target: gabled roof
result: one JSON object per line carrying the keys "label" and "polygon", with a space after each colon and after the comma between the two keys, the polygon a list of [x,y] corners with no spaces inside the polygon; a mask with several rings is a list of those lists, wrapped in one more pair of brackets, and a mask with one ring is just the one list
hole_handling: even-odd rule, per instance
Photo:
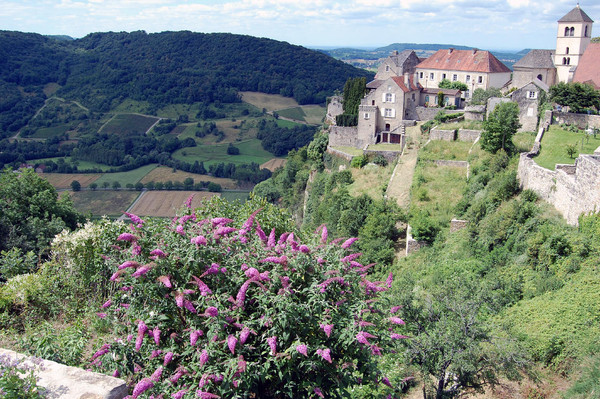
{"label": "gabled roof", "polygon": [[383,84],[384,80],[378,79],[374,79],[376,80],[371,81],[366,84],[366,88],[371,89],[376,89]]}
{"label": "gabled roof", "polygon": [[395,76],[390,78],[403,90],[403,92],[417,91],[421,89],[420,85],[416,85],[414,82],[414,75],[410,74],[408,77],[408,86],[405,84],[403,76]]}
{"label": "gabled roof", "polygon": [[392,53],[389,57],[394,63],[397,67],[402,67],[403,65],[410,56],[410,55],[414,53],[414,51],[412,50],[405,50],[401,52],[396,54],[397,53]]}
{"label": "gabled roof", "polygon": [[455,71],[462,71],[488,73],[511,73],[510,69],[500,61],[492,54],[488,51],[481,51],[476,49],[470,50],[464,50],[444,49],[438,51],[425,60],[418,64],[416,68]]}
{"label": "gabled roof", "polygon": [[578,4],[577,6],[564,16],[560,19],[558,20],[559,24],[561,22],[595,22],[580,8]]}
{"label": "gabled roof", "polygon": [[574,82],[587,83],[593,82],[593,84],[598,90],[600,87],[600,43],[590,43],[587,47],[584,53],[580,59],[574,74],[573,80]]}
{"label": "gabled roof", "polygon": [[553,50],[545,50],[535,49],[530,51],[523,57],[513,65],[513,68],[539,68],[550,69],[555,68],[553,60],[554,52]]}

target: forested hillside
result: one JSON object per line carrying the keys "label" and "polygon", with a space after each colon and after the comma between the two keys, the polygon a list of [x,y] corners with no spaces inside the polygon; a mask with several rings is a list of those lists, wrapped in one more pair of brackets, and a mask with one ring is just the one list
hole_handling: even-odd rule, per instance
{"label": "forested hillside", "polygon": [[368,72],[353,67],[319,52],[268,39],[229,34],[207,34],[188,32],[167,32],[148,34],[142,31],[127,33],[93,33],[81,39],[66,41],[35,34],[3,31],[0,35],[0,128],[4,137],[25,125],[47,97],[42,88],[49,83],[56,83],[60,86],[55,95],[78,101],[95,112],[106,112],[127,98],[150,103],[150,110],[165,104],[202,102],[206,104],[239,102],[238,91],[256,91],[293,97],[301,104],[322,103],[351,76],[369,76]]}

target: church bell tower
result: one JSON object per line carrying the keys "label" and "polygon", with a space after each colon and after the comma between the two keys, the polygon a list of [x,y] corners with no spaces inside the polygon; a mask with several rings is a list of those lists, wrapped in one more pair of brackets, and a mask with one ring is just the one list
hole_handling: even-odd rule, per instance
{"label": "church bell tower", "polygon": [[554,61],[557,71],[557,78],[558,82],[571,82],[574,71],[578,64],[580,59],[591,40],[593,20],[578,5],[558,21],[557,41]]}

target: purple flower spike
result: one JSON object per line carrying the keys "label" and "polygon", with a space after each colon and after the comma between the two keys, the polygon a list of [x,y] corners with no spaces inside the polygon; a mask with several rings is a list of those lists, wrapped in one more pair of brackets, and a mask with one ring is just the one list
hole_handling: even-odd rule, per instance
{"label": "purple flower spike", "polygon": [[125,261],[125,262],[118,266],[118,270],[122,270],[128,268],[135,268],[139,266],[140,265],[138,262],[132,261]]}
{"label": "purple flower spike", "polygon": [[320,388],[316,387],[314,389],[315,394],[321,398],[324,398],[324,396]]}
{"label": "purple flower spike", "polygon": [[301,354],[307,357],[308,356],[307,351],[307,345],[303,344],[300,344],[296,346],[296,350]]}
{"label": "purple flower spike", "polygon": [[123,233],[119,235],[117,239],[119,241],[123,241],[132,242],[137,241],[138,237],[130,233]]}
{"label": "purple flower spike", "polygon": [[185,203],[185,206],[189,209],[191,209],[192,202],[195,195],[196,194],[193,194],[189,196]]}
{"label": "purple flower spike", "polygon": [[409,338],[408,336],[395,333],[392,333],[391,336],[392,339],[397,340],[401,339],[405,339]]}
{"label": "purple flower spike", "polygon": [[316,353],[320,356],[325,360],[330,363],[332,363],[332,360],[329,347],[325,349],[317,349]]}
{"label": "purple flower spike", "polygon": [[184,227],[182,225],[178,225],[176,228],[175,232],[181,235],[185,235]]}
{"label": "purple flower spike", "polygon": [[202,366],[208,361],[209,357],[209,356],[208,352],[204,349],[201,353],[199,358],[200,366]]}
{"label": "purple flower spike", "polygon": [[275,228],[273,228],[270,233],[268,238],[267,245],[268,248],[272,248],[275,247],[276,243],[276,241]]}
{"label": "purple flower spike", "polygon": [[327,228],[324,224],[321,233],[321,242],[325,244],[327,242],[328,234]]}
{"label": "purple flower spike", "polygon": [[172,399],[181,399],[187,392],[187,390],[181,390],[171,395]]}
{"label": "purple flower spike", "polygon": [[227,338],[227,343],[228,347],[232,354],[235,354],[235,348],[238,341],[237,338],[232,335],[229,335]]}
{"label": "purple flower spike", "polygon": [[212,393],[199,390],[196,393],[197,396],[201,399],[217,399],[221,397]]}
{"label": "purple flower spike", "polygon": [[386,280],[386,286],[389,288],[391,288],[393,281],[393,276],[392,272],[390,272]]}
{"label": "purple flower spike", "polygon": [[140,395],[147,390],[152,388],[154,385],[153,380],[152,382],[149,378],[145,378],[138,382],[134,388],[132,395],[133,398],[137,398]]}
{"label": "purple flower spike", "polygon": [[396,324],[404,325],[406,323],[403,320],[397,317],[390,317],[389,319],[391,323]]}
{"label": "purple flower spike", "polygon": [[112,305],[112,301],[111,300],[107,300],[102,306],[103,309],[110,307]]}
{"label": "purple flower spike", "polygon": [[152,334],[154,341],[156,345],[159,345],[160,341],[160,335],[161,331],[158,326],[152,330]]}
{"label": "purple flower spike", "polygon": [[172,288],[172,284],[169,277],[167,276],[159,276],[157,279],[158,281],[168,288]]}
{"label": "purple flower spike", "polygon": [[132,274],[132,277],[139,277],[146,274],[149,270],[150,272],[150,267],[148,266],[143,266],[139,268]]}
{"label": "purple flower spike", "polygon": [[219,313],[217,308],[215,307],[210,306],[206,308],[205,314],[211,317],[217,317]]}
{"label": "purple flower spike", "polygon": [[159,382],[163,372],[163,367],[161,366],[160,365],[150,377],[150,380],[155,382]]}
{"label": "purple flower spike", "polygon": [[333,324],[320,324],[320,328],[322,328],[326,334],[328,338],[330,337],[332,330],[334,326]]}
{"label": "purple flower spike", "polygon": [[345,249],[349,248],[352,244],[358,240],[358,238],[354,237],[348,239],[341,244],[341,248]]}
{"label": "purple flower spike", "polygon": [[390,313],[394,314],[398,312],[402,307],[403,306],[395,306],[390,309]]}
{"label": "purple flower spike", "polygon": [[200,336],[201,337],[203,335],[203,331],[199,330],[195,330],[191,332],[190,337],[190,342],[191,346],[195,346]]}
{"label": "purple flower spike", "polygon": [[272,337],[267,338],[267,342],[271,350],[272,355],[274,355],[276,354],[277,344],[277,338],[276,336],[272,336]]}
{"label": "purple flower spike", "polygon": [[159,257],[160,258],[164,258],[168,255],[160,249],[155,249],[150,252],[150,255]]}
{"label": "purple flower spike", "polygon": [[174,354],[173,352],[170,352],[166,353],[164,358],[163,365],[166,366],[172,361]]}

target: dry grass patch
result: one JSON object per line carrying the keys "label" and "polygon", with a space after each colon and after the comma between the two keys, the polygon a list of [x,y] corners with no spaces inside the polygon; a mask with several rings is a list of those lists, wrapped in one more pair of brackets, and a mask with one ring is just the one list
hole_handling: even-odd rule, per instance
{"label": "dry grass patch", "polygon": [[272,94],[268,94],[256,92],[240,92],[243,101],[250,104],[255,106],[260,109],[264,108],[268,111],[274,111],[286,108],[296,107],[300,105],[293,98],[285,97],[280,95]]}
{"label": "dry grass patch", "polygon": [[120,215],[127,210],[127,209],[140,193],[136,191],[122,190],[115,191],[111,190],[97,190],[92,191],[68,192],[72,199],[77,210],[85,214],[90,213],[95,216],[109,215],[114,216]]}
{"label": "dry grass patch", "polygon": [[394,168],[395,164],[391,164],[384,168],[373,164],[369,164],[361,169],[351,168],[354,181],[349,187],[350,194],[354,196],[359,196],[363,194],[366,194],[375,199],[383,199],[384,188],[386,188]]}
{"label": "dry grass patch", "polygon": [[155,182],[178,181],[182,182],[189,177],[193,178],[195,183],[202,181],[217,183],[226,189],[233,189],[237,188],[237,184],[233,179],[213,177],[208,175],[195,174],[178,170],[173,172],[172,168],[161,166],[154,169],[141,179],[141,183],[145,184],[149,182]]}
{"label": "dry grass patch", "polygon": [[190,196],[194,195],[191,206],[194,208],[201,207],[203,199],[221,195],[219,193],[215,193],[200,191],[145,191],[129,212],[141,216],[170,217],[175,216],[177,210],[182,207]]}
{"label": "dry grass patch", "polygon": [[261,170],[262,169],[267,169],[273,172],[277,169],[284,166],[287,161],[286,159],[275,158],[268,161],[260,165]]}
{"label": "dry grass patch", "polygon": [[49,181],[51,185],[57,189],[70,189],[72,181],[78,181],[83,188],[87,187],[93,182],[97,180],[102,174],[74,174],[52,173],[44,173],[39,176]]}

